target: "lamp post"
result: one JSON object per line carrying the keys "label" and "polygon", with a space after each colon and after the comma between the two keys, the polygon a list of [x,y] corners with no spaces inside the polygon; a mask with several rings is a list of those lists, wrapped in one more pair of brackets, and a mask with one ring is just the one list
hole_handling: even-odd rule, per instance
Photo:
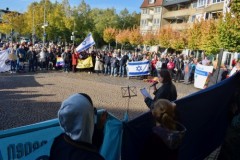
{"label": "lamp post", "polygon": [[74,28],[72,33],[71,40],[73,41],[73,45],[74,47],[75,39],[75,32],[78,32],[76,31],[75,30],[75,20],[74,23]]}
{"label": "lamp post", "polygon": [[44,23],[42,27],[43,29],[43,46],[45,46],[46,34],[46,29],[45,28],[47,27],[46,20],[46,0],[45,0],[44,7]]}
{"label": "lamp post", "polygon": [[35,12],[35,8],[33,6],[33,24],[32,28],[33,26],[32,31],[32,40],[34,46],[35,43],[35,18],[34,20]]}

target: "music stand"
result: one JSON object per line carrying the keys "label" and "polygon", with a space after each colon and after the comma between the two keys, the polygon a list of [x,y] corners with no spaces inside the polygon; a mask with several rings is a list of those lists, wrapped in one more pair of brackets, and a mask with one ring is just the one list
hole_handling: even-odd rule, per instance
{"label": "music stand", "polygon": [[124,98],[128,97],[128,101],[127,112],[128,115],[129,108],[130,98],[133,97],[137,96],[137,90],[135,86],[128,86],[126,87],[121,87],[122,95],[123,99]]}

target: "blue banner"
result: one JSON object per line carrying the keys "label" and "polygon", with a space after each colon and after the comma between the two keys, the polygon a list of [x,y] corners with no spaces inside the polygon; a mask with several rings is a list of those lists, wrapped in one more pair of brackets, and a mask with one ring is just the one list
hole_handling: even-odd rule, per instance
{"label": "blue banner", "polygon": [[[21,127],[7,130],[3,131],[0,131],[0,160],[14,160],[18,159],[25,160],[40,160],[49,158],[50,150],[55,137],[62,133],[62,131],[59,125],[58,119],[51,120],[26,126]],[[108,113],[108,117],[107,121],[105,125],[104,134],[103,144],[100,150],[100,154],[107,160],[119,159],[120,155],[121,148],[122,134],[122,122],[112,115],[113,114]],[[99,115],[103,110],[98,110]]]}
{"label": "blue banner", "polygon": [[5,160],[13,160],[17,159],[26,160],[35,160],[39,158],[40,157],[48,157],[50,152],[50,148],[55,137],[61,133],[62,133],[62,131],[59,126],[58,120],[56,119],[55,119],[43,122],[22,127],[7,130],[3,131],[0,132],[0,151],[2,155],[2,159]]}

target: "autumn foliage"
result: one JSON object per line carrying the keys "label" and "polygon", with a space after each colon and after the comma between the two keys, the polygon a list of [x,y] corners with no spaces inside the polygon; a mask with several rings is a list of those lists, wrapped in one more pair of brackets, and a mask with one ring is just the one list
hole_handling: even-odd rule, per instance
{"label": "autumn foliage", "polygon": [[110,43],[114,41],[115,41],[117,33],[117,30],[113,28],[109,27],[111,28],[106,28],[103,33],[103,38],[105,42]]}
{"label": "autumn foliage", "polygon": [[141,35],[140,31],[139,27],[135,27],[131,29],[130,30],[129,39],[129,43],[133,45],[137,45],[142,44],[142,39],[143,41],[142,34]]}
{"label": "autumn foliage", "polygon": [[129,42],[129,40],[130,30],[128,29],[124,29],[126,30],[120,30],[116,37],[117,42],[123,45]]}
{"label": "autumn foliage", "polygon": [[157,34],[151,32],[147,32],[147,33],[143,35],[143,42],[144,44],[152,46],[153,45],[158,45],[158,41],[157,37],[158,39]]}

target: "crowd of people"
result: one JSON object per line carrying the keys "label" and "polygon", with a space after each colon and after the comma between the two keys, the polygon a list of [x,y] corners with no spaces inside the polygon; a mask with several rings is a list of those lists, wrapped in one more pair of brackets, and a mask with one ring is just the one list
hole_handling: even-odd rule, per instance
{"label": "crowd of people", "polygon": [[[71,71],[73,72],[82,71],[81,69],[77,69],[78,62],[79,58],[83,60],[90,56],[92,57],[92,61],[93,67],[85,69],[90,73],[102,74],[106,76],[117,77],[124,77],[128,76],[128,71],[127,66],[128,62],[135,61],[142,61],[146,60],[149,61],[149,75],[155,77],[159,76],[159,71],[162,69],[167,69],[170,73],[170,75],[175,82],[183,82],[187,84],[190,84],[194,82],[194,76],[195,70],[197,63],[204,65],[210,65],[214,66],[214,71],[209,75],[214,77],[214,72],[217,68],[217,61],[211,61],[206,58],[201,59],[197,58],[192,55],[188,56],[183,54],[170,53],[150,52],[136,52],[115,50],[111,51],[94,50],[89,53],[85,51],[78,53],[75,46],[64,46],[53,44],[49,44],[43,47],[42,43],[36,44],[27,43],[23,42],[24,43],[8,43],[4,44],[1,50],[7,49],[9,54],[8,59],[10,63],[11,67],[10,73],[23,72],[35,72],[43,70],[62,70],[67,73]],[[221,81],[230,76],[235,72],[239,70],[240,62],[234,59],[231,66],[227,66],[223,63],[220,68]],[[57,58],[62,58],[64,65],[57,65]]]}
{"label": "crowd of people", "polygon": [[[197,62],[203,65],[211,65],[211,62],[206,58],[200,61],[197,58],[185,56],[180,54],[164,54],[152,52],[141,53],[135,52],[120,52],[120,50],[115,50],[111,52],[99,51],[94,51],[90,53],[82,52],[78,54],[74,46],[60,46],[52,44],[47,47],[43,47],[39,44],[34,45],[26,43],[16,44],[7,44],[3,46],[2,50],[8,50],[11,67],[10,73],[22,72],[26,69],[24,64],[28,62],[28,72],[35,72],[39,70],[58,70],[63,69],[64,72],[77,72],[76,67],[79,59],[83,59],[92,56],[94,66],[88,71],[94,73],[117,77],[123,77],[127,76],[127,63],[131,61],[139,61],[148,60],[150,64],[150,73],[153,77],[157,77],[162,84],[158,89],[153,85],[155,98],[144,97],[144,101],[149,108],[155,121],[155,125],[152,129],[152,133],[144,143],[143,150],[140,155],[140,159],[159,159],[159,157],[166,159],[178,159],[178,153],[181,143],[187,129],[181,124],[180,124],[175,116],[175,112],[176,104],[172,102],[177,99],[177,91],[173,81],[178,82],[187,78],[187,83],[193,83],[194,79],[194,74]],[[62,103],[58,112],[59,124],[64,132],[55,138],[50,153],[50,160],[70,160],[81,159],[104,160],[103,156],[100,155],[99,150],[103,141],[103,131],[105,123],[107,119],[107,112],[104,112],[96,123],[95,117],[96,113],[93,102],[90,96],[84,93],[76,93],[65,99]],[[221,68],[227,72],[222,72],[222,80],[240,70],[240,62],[236,62],[232,67],[233,68],[230,73],[224,64]],[[63,68],[57,67],[57,57],[61,57],[65,64]],[[213,65],[215,69],[212,74],[216,73],[216,61]]]}

